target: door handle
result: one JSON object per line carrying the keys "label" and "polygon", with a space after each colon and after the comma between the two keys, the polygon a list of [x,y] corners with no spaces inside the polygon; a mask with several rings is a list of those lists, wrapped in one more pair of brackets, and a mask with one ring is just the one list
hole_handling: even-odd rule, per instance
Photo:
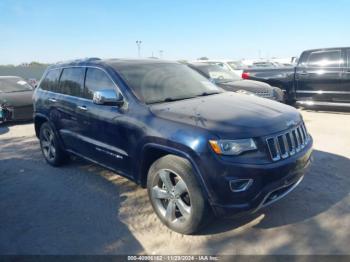
{"label": "door handle", "polygon": [[87,111],[87,107],[85,106],[77,106],[78,109],[83,111]]}
{"label": "door handle", "polygon": [[49,101],[53,103],[56,103],[58,101],[54,98],[49,98]]}

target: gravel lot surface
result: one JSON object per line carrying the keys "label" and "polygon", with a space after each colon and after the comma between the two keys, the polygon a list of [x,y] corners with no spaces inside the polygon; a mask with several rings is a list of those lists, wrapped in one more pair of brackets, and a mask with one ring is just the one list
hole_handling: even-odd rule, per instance
{"label": "gravel lot surface", "polygon": [[47,165],[42,157],[32,124],[4,125],[0,126],[0,254],[189,254],[350,254],[350,113],[302,111],[307,126],[314,139],[314,161],[304,180],[296,190],[279,202],[253,216],[236,219],[219,219],[212,222],[205,230],[194,236],[185,236],[170,231],[158,221],[148,201],[146,190],[139,187],[125,179],[85,161],[75,159],[62,168],[54,168]]}

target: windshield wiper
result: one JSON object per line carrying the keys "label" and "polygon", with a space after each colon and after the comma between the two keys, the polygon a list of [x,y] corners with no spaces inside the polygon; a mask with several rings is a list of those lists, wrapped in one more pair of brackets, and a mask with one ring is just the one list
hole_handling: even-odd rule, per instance
{"label": "windshield wiper", "polygon": [[168,97],[164,99],[159,101],[155,101],[148,104],[154,104],[158,103],[171,102],[183,100],[195,98],[196,97],[207,96],[222,93],[220,92],[204,92],[200,94],[195,96],[189,97],[184,97],[176,98]]}
{"label": "windshield wiper", "polygon": [[220,92],[204,92],[196,96],[197,97],[203,96],[207,96],[216,94],[220,94]]}
{"label": "windshield wiper", "polygon": [[224,80],[220,80],[216,83],[227,83],[235,81],[232,79],[226,79]]}
{"label": "windshield wiper", "polygon": [[166,98],[161,102],[170,102],[182,100],[187,98],[174,98],[168,97]]}
{"label": "windshield wiper", "polygon": [[167,102],[172,102],[182,100],[193,98],[194,97],[190,97],[176,98],[168,97],[162,100],[156,101],[149,103],[150,104],[162,103]]}

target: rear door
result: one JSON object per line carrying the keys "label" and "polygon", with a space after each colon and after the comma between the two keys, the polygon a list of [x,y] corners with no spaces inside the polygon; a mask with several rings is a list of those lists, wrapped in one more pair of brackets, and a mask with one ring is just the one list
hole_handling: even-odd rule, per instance
{"label": "rear door", "polygon": [[80,153],[84,151],[83,145],[79,135],[79,126],[77,120],[77,115],[79,102],[83,96],[83,88],[85,72],[85,67],[70,67],[68,68],[64,68],[61,74],[58,90],[59,94],[55,99],[55,102],[57,110],[55,117],[57,124],[57,129],[58,129],[66,149],[72,150],[75,152]]}
{"label": "rear door", "polygon": [[343,101],[342,79],[344,66],[344,55],[342,49],[329,49],[323,50],[312,51],[304,54],[302,63],[297,66],[295,75],[296,83],[296,94],[297,100],[310,100],[328,102],[336,102]]}
{"label": "rear door", "polygon": [[61,73],[61,69],[50,69],[46,74],[37,90],[34,92],[34,96],[35,102],[34,101],[35,108],[35,112],[48,116],[51,122],[57,127],[58,123],[57,113],[57,101],[59,94],[57,94],[60,75]]}

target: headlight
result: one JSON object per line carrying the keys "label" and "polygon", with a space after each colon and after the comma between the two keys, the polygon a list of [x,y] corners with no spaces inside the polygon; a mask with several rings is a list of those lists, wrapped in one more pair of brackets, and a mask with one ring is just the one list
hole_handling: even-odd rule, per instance
{"label": "headlight", "polygon": [[242,153],[248,151],[254,150],[258,149],[253,139],[241,139],[239,140],[210,140],[209,143],[214,151],[216,153],[222,155],[238,155]]}

